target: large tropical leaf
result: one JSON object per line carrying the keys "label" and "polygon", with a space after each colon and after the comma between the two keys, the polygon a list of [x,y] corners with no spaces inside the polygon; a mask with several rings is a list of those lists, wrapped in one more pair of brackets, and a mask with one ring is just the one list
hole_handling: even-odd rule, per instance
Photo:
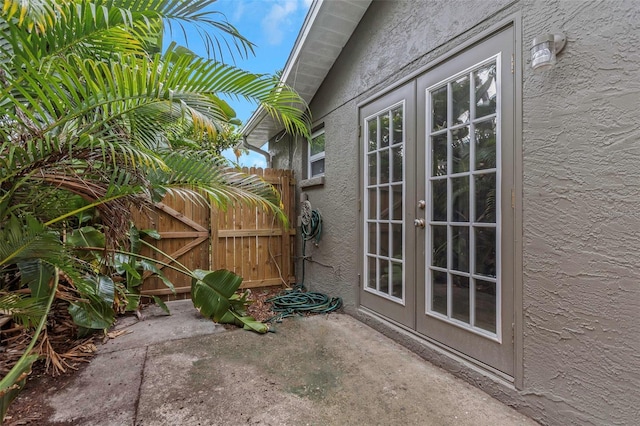
{"label": "large tropical leaf", "polygon": [[93,226],[86,226],[81,228],[73,230],[67,237],[67,244],[75,248],[103,248],[105,245],[105,235]]}
{"label": "large tropical leaf", "polygon": [[122,275],[126,275],[126,282],[128,291],[133,291],[142,284],[142,273],[146,271],[152,272],[153,276],[158,277],[175,295],[175,288],[173,283],[167,278],[159,267],[152,261],[134,254],[116,253],[113,257],[113,266],[116,272]]}
{"label": "large tropical leaf", "polygon": [[23,287],[28,286],[31,291],[31,296],[37,300],[48,297],[50,293],[51,289],[49,285],[56,271],[55,266],[41,258],[32,258],[30,259],[21,261],[17,263],[20,273],[21,283]]}
{"label": "large tropical leaf", "polygon": [[248,303],[246,297],[235,294],[244,279],[228,270],[207,271],[196,270],[192,279],[191,296],[195,307],[200,311],[202,315],[218,323],[236,324],[246,329],[265,334],[268,330],[268,326],[245,314],[244,309]]}
{"label": "large tropical leaf", "polygon": [[213,272],[201,270],[196,270],[192,279],[191,292],[193,302],[195,307],[200,311],[203,316],[210,318],[217,322],[221,320],[231,306],[231,301],[229,300],[241,284],[243,279],[239,276],[228,270],[218,270]]}
{"label": "large tropical leaf", "polygon": [[237,313],[232,310],[228,310],[219,322],[225,324],[233,324],[237,326],[241,327],[246,330],[253,331],[258,333],[263,334],[269,331],[268,325],[262,322],[255,320],[253,317]]}
{"label": "large tropical leaf", "polygon": [[69,307],[69,311],[75,323],[81,327],[89,329],[105,329],[109,327],[114,323],[115,315],[112,305],[114,300],[115,290],[114,282],[108,277],[102,275],[96,276],[90,275],[78,280],[74,284],[78,290],[87,300],[72,302]]}

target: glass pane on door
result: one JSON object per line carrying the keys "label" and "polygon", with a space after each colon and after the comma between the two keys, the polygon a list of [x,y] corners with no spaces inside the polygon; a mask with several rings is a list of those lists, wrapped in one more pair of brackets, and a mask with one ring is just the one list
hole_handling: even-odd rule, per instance
{"label": "glass pane on door", "polygon": [[495,335],[499,318],[500,275],[495,261],[501,256],[498,242],[499,224],[496,212],[500,212],[498,157],[498,125],[500,117],[496,108],[499,89],[496,78],[496,58],[480,64],[427,90],[429,110],[427,142],[427,174],[428,234],[426,239],[428,256],[426,280],[427,298],[426,313],[463,328],[486,335]]}
{"label": "glass pane on door", "polygon": [[365,291],[370,292],[399,303],[404,303],[405,288],[404,271],[404,235],[406,231],[404,221],[404,193],[405,153],[404,103],[398,103],[365,119],[368,137],[366,159],[369,177],[366,182],[365,193],[368,199],[364,202],[366,223],[365,241],[366,257],[369,267],[365,269]]}

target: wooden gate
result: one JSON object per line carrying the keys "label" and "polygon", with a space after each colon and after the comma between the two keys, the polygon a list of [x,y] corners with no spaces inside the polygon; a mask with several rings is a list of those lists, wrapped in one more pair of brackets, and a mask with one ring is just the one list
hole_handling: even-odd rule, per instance
{"label": "wooden gate", "polygon": [[259,169],[252,168],[244,172],[259,175],[279,191],[286,215],[293,223],[288,229],[271,214],[260,209],[238,204],[224,212],[215,212],[212,216],[212,257],[214,269],[228,269],[243,277],[243,288],[272,286],[281,284],[288,285],[295,282],[294,269],[295,217],[295,182],[293,178],[293,172],[289,170]]}
{"label": "wooden gate", "polygon": [[[210,269],[210,211],[206,205],[196,203],[176,197],[166,197],[161,203],[157,203],[153,211],[148,214],[138,213],[134,219],[138,229],[156,229],[160,235],[160,240],[154,240],[147,237],[143,238],[159,250],[154,250],[148,247],[142,247],[141,254],[176,266],[176,262],[192,269]],[[191,281],[187,275],[158,264],[164,275],[174,284],[176,291],[175,297],[169,288],[158,277],[150,277],[148,272],[143,276],[144,280],[141,290],[141,294],[162,296],[166,299],[185,298],[189,296]]]}
{"label": "wooden gate", "polygon": [[[136,214],[135,222],[138,229],[153,228],[159,232],[161,239],[157,241],[144,238],[170,257],[144,247],[141,254],[169,263],[173,259],[190,269],[228,269],[243,277],[242,288],[249,288],[291,284],[295,282],[294,261],[295,234],[295,181],[291,170],[244,168],[243,172],[260,176],[279,191],[284,211],[293,223],[288,229],[272,214],[255,207],[238,204],[230,206],[226,211],[210,211],[208,207],[176,197],[167,197],[148,215]],[[160,265],[163,272],[176,288],[175,296],[158,277],[145,277],[141,290],[141,294],[162,296],[166,300],[188,298],[190,293],[190,277]]]}

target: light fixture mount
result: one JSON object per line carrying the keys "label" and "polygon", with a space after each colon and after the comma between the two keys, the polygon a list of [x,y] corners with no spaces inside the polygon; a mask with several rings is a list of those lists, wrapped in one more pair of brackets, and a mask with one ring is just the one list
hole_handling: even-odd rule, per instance
{"label": "light fixture mount", "polygon": [[559,34],[545,34],[535,37],[532,42],[531,53],[531,65],[533,70],[543,70],[551,68],[556,62],[556,55],[565,48],[566,40],[566,36],[563,34],[557,33]]}

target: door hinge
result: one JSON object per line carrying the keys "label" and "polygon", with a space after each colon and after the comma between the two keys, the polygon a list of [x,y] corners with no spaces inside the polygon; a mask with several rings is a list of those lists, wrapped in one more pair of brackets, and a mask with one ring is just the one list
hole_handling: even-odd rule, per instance
{"label": "door hinge", "polygon": [[514,74],[515,70],[515,56],[512,52],[511,57],[511,73]]}
{"label": "door hinge", "polygon": [[515,189],[512,189],[511,192],[511,201],[512,209],[515,209]]}
{"label": "door hinge", "polygon": [[512,326],[511,331],[512,329],[511,338],[511,343],[514,344],[515,336],[515,323],[512,323]]}
{"label": "door hinge", "polygon": [[358,126],[358,137],[361,137],[361,134],[362,126]]}
{"label": "door hinge", "polygon": [[360,200],[358,200],[358,211],[361,211],[361,207],[362,201]]}

